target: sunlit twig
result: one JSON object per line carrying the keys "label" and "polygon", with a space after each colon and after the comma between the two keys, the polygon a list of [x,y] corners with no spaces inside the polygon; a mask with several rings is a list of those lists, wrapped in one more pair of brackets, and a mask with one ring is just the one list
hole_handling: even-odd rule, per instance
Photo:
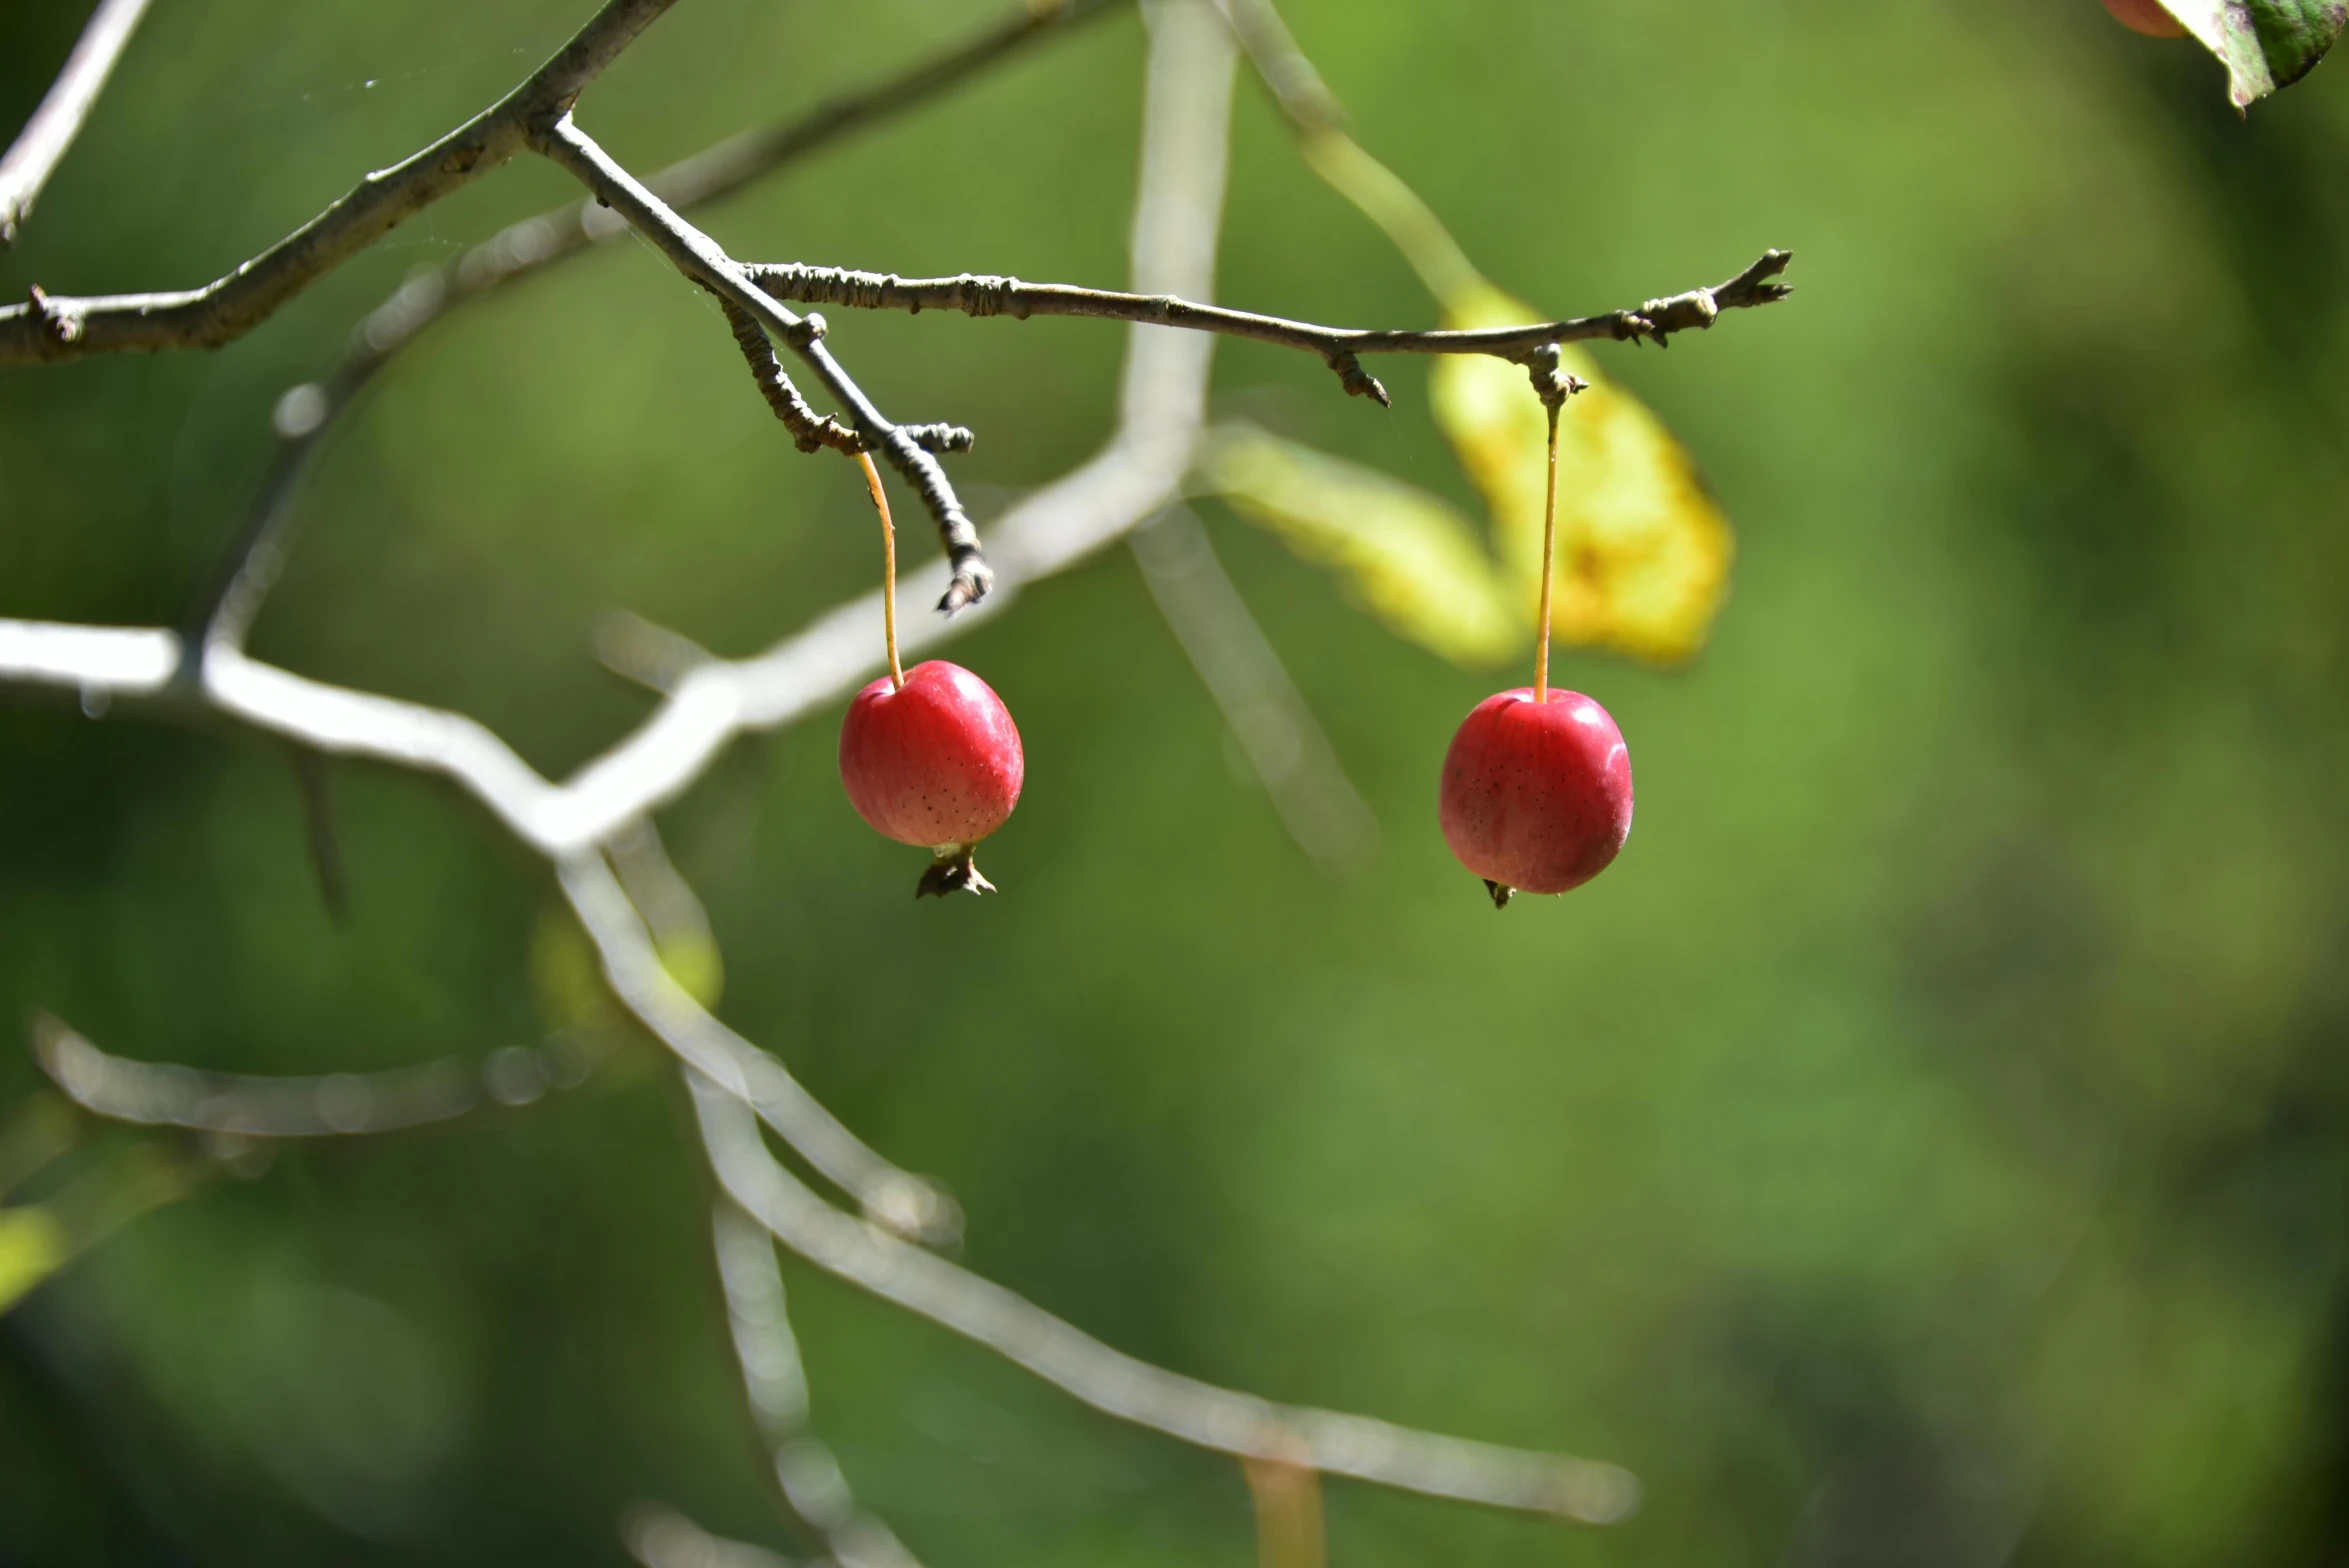
{"label": "sunlit twig", "polygon": [[1486,355],[1515,361],[1546,345],[1598,339],[1665,343],[1672,333],[1708,328],[1723,310],[1764,305],[1785,298],[1787,288],[1775,281],[1792,258],[1773,249],[1728,281],[1599,315],[1525,325],[1469,330],[1366,329],[1331,327],[1195,302],[1168,295],[1143,295],[990,275],[921,279],[800,264],[751,266],[747,276],[778,298],[813,304],[915,312],[940,308],[982,317],[1069,316],[1144,322],[1245,338],[1318,354],[1339,374],[1347,392],[1388,404],[1385,388],[1359,365],[1358,354]]}

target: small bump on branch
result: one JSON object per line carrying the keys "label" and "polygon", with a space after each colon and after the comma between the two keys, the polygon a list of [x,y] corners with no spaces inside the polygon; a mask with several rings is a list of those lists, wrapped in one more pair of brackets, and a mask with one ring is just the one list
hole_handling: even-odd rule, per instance
{"label": "small bump on branch", "polygon": [[911,439],[926,451],[936,454],[966,454],[975,447],[975,434],[967,428],[947,423],[933,423],[898,427]]}
{"label": "small bump on branch", "polygon": [[32,316],[38,323],[38,339],[43,349],[52,348],[61,353],[70,349],[82,335],[82,318],[69,304],[50,298],[38,284],[28,286],[28,302]]}

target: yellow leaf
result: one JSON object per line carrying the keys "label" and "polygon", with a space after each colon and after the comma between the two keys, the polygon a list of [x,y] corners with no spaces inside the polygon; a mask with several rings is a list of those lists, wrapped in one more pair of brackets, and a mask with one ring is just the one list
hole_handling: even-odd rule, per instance
{"label": "yellow leaf", "polygon": [[[1603,646],[1660,664],[1686,661],[1702,648],[1726,591],[1733,544],[1727,519],[1703,486],[1688,455],[1656,416],[1628,392],[1601,377],[1587,357],[1568,346],[1563,367],[1592,385],[1567,403],[1561,423],[1554,635],[1561,644]],[[1545,481],[1546,417],[1522,367],[1485,356],[1445,356],[1433,368],[1430,391],[1435,416],[1494,513],[1495,543],[1514,593],[1530,599],[1537,584]],[[1465,329],[1540,321],[1540,314],[1489,285],[1454,291],[1445,311],[1446,326]]]}
{"label": "yellow leaf", "polygon": [[72,1251],[64,1226],[44,1207],[0,1208],[0,1313],[4,1313],[68,1259]]}
{"label": "yellow leaf", "polygon": [[1241,513],[1277,532],[1300,556],[1337,569],[1351,592],[1391,627],[1448,659],[1471,665],[1494,665],[1520,656],[1526,644],[1531,608],[1520,611],[1500,583],[1472,525],[1439,499],[1383,474],[1241,425],[1219,430],[1200,468],[1199,478]]}

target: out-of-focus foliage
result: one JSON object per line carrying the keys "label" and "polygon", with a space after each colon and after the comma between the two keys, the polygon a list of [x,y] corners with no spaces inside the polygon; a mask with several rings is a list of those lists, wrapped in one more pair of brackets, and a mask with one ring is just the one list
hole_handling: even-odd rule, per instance
{"label": "out-of-focus foliage", "polygon": [[[1560,414],[1554,636],[1563,644],[1598,646],[1666,665],[1692,657],[1702,648],[1727,590],[1732,541],[1728,521],[1697,475],[1690,455],[1645,405],[1601,371],[1591,354],[1569,347],[1562,351],[1561,368],[1589,383]],[[1522,368],[1484,356],[1439,360],[1431,372],[1429,395],[1436,417],[1491,508],[1496,547],[1520,604],[1534,603],[1540,572],[1546,481],[1547,421]],[[1487,287],[1446,302],[1445,325],[1463,330],[1544,319],[1525,305]]]}
{"label": "out-of-focus foliage", "polygon": [[69,1251],[62,1224],[44,1207],[0,1208],[0,1311],[4,1311],[63,1264]]}
{"label": "out-of-focus foliage", "polygon": [[1472,667],[1488,667],[1517,658],[1529,645],[1528,619],[1513,585],[1501,583],[1481,541],[1465,517],[1441,499],[1369,467],[1338,459],[1248,426],[1219,431],[1201,464],[1200,479],[1239,513],[1270,526],[1304,557],[1336,567],[1365,606],[1393,628],[1447,659]]}
{"label": "out-of-focus foliage", "polygon": [[[1496,913],[1434,832],[1434,781],[1452,727],[1492,686],[1360,616],[1324,572],[1214,508],[1207,526],[1386,830],[1372,874],[1334,884],[1288,841],[1122,555],[1042,586],[954,648],[1019,715],[1031,779],[987,866],[1003,897],[914,907],[899,850],[858,825],[832,769],[836,714],[736,750],[661,822],[725,955],[724,1013],[896,1159],[949,1180],[969,1220],[966,1260],[1132,1351],[1263,1392],[1623,1460],[1647,1485],[1642,1515],[1602,1533],[1328,1486],[1331,1559],[1349,1566],[1558,1563],[1627,1568],[2327,1565],[2349,1556],[2349,724],[2349,297],[2310,282],[2349,275],[2349,78],[2328,67],[2238,119],[2199,47],[2130,36],[2089,0],[1953,5],[1295,0],[1288,13],[1372,147],[1430,200],[1495,284],[1550,311],[1602,308],[1719,275],[1772,244],[1798,254],[1796,297],[1654,350],[1590,351],[1686,443],[1741,529],[1737,592],[1685,670],[1568,653],[1556,677],[1605,701],[1638,757],[1640,821],[1622,860],[1585,890]],[[83,1253],[0,1318],[0,1557],[19,1564],[618,1563],[620,1512],[645,1497],[791,1553],[744,1419],[708,1250],[708,1188],[667,1063],[638,1040],[565,1094],[411,1134],[260,1152]],[[790,450],[707,301],[625,244],[452,320],[398,363],[326,448],[256,653],[305,672],[471,711],[555,771],[593,756],[649,701],[594,665],[594,629],[623,605],[727,654],[754,650],[873,582],[871,508],[850,465]],[[592,1001],[544,869],[456,797],[402,774],[336,766],[349,924],[323,910],[285,755],[268,739],[71,706],[0,708],[0,1024],[50,1007],[109,1051],[244,1072],[357,1072],[536,1043]],[[214,275],[497,95],[576,24],[586,0],[316,6],[160,4],[15,251],[0,257],[0,292],[184,286]],[[261,472],[271,405],[414,265],[572,192],[526,159],[423,216],[232,348],[0,375],[0,614],[161,624],[182,615]],[[1236,1468],[1104,1422],[960,1343],[790,1266],[816,1421],[862,1495],[936,1568],[1247,1562],[1249,1502]],[[1122,19],[707,214],[739,252],[899,271],[1121,280],[1142,43]],[[580,106],[599,142],[642,169],[867,78],[975,25],[946,0],[683,0]],[[889,409],[972,424],[978,516],[1085,456],[1110,428],[1121,331],[1093,323],[831,313],[831,342]],[[1222,298],[1321,321],[1429,323],[1428,292],[1242,90]],[[1480,511],[1411,365],[1382,413],[1302,354],[1219,345],[1217,412]],[[69,6],[0,13],[0,121],[27,113],[79,22]],[[40,1207],[117,1149],[103,1139],[8,1195]],[[42,1088],[17,1050],[0,1050],[0,1116]]]}

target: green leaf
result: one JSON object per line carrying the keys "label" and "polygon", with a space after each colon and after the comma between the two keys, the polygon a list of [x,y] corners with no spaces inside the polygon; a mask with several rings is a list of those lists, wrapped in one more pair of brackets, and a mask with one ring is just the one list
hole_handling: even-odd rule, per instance
{"label": "green leaf", "polygon": [[5,1312],[68,1260],[73,1251],[65,1226],[45,1207],[0,1208],[0,1314]]}
{"label": "green leaf", "polygon": [[2278,89],[2296,82],[2317,64],[2349,24],[2349,0],[2161,0],[2165,8],[2228,68],[2231,101],[2240,109]]}
{"label": "green leaf", "polygon": [[1243,425],[1219,430],[1196,477],[1243,515],[1273,528],[1300,556],[1333,567],[1367,608],[1397,631],[1456,663],[1489,667],[1520,656],[1526,646],[1531,621],[1506,592],[1475,528],[1441,500],[1395,479]]}

